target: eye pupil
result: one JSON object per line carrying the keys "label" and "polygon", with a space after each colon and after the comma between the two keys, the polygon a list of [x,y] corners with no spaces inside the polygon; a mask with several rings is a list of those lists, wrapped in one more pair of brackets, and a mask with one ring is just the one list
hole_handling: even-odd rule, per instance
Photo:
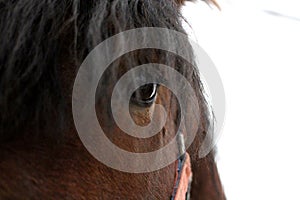
{"label": "eye pupil", "polygon": [[145,106],[150,105],[154,102],[156,96],[157,90],[157,84],[146,84],[137,89],[133,94],[131,98],[131,102],[132,101],[136,104]]}

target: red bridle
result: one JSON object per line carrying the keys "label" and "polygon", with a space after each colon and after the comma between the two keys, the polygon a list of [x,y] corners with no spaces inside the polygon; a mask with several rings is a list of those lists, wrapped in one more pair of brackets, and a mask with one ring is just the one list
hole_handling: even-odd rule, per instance
{"label": "red bridle", "polygon": [[174,187],[173,192],[171,198],[171,200],[189,200],[190,194],[190,190],[192,179],[192,174],[190,158],[189,153],[185,152],[185,148],[184,137],[182,133],[180,133],[177,138],[179,149],[181,155],[177,161],[176,162],[176,171]]}
{"label": "red bridle", "polygon": [[192,173],[191,168],[190,157],[188,153],[186,153],[182,156],[176,161],[177,165],[176,175],[174,187],[173,192],[171,198],[171,200],[188,200],[190,195],[190,190],[192,178]]}

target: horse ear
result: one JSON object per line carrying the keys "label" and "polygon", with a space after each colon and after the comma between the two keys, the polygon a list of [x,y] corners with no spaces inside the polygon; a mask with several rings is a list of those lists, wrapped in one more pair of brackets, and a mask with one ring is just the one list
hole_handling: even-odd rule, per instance
{"label": "horse ear", "polygon": [[179,4],[177,5],[181,6],[185,5],[185,2],[190,1],[190,2],[194,2],[197,0],[175,0],[176,4]]}
{"label": "horse ear", "polygon": [[[216,0],[201,0],[203,1],[207,3],[207,4],[211,4],[215,6],[220,9],[220,7]],[[191,1],[197,1],[195,0],[175,0],[175,1],[178,5],[182,6],[186,3],[184,2]]]}

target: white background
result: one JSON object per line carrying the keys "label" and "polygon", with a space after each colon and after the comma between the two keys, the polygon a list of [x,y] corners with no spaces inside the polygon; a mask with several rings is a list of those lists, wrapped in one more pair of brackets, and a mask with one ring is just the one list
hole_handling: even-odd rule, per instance
{"label": "white background", "polygon": [[[300,200],[300,194],[300,80],[300,1],[284,0],[219,0],[222,11],[208,7],[204,2],[189,3],[183,8],[183,12],[192,28],[187,28],[192,37],[196,37],[199,43],[214,61],[222,78],[226,95],[226,117],[222,135],[218,145],[218,165],[227,198],[231,200]],[[281,13],[282,17],[268,14],[264,11],[270,11]]]}

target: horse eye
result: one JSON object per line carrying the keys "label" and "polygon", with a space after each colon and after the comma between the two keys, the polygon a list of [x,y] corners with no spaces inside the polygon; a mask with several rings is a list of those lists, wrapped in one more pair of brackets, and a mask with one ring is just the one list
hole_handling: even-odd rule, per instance
{"label": "horse eye", "polygon": [[142,86],[135,91],[131,97],[131,102],[132,102],[140,106],[150,106],[155,100],[157,93],[157,84],[147,84]]}

